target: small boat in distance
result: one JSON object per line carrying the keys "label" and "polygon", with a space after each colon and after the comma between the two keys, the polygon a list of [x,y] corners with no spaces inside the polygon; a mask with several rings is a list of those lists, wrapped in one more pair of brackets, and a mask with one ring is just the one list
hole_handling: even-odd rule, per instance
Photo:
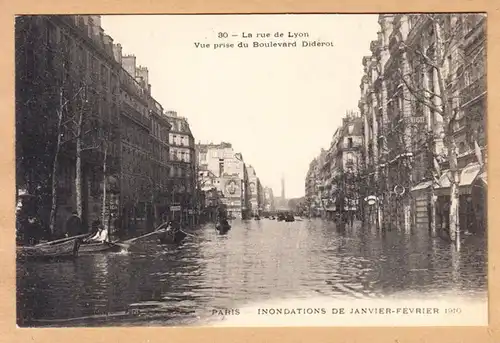
{"label": "small boat in distance", "polygon": [[285,221],[288,222],[294,222],[295,220],[295,218],[293,214],[291,213],[287,213],[285,217]]}
{"label": "small boat in distance", "polygon": [[231,229],[231,225],[226,221],[222,221],[222,222],[217,223],[215,227],[217,231],[221,234],[225,234],[226,233]]}
{"label": "small boat in distance", "polygon": [[54,243],[44,243],[33,246],[21,246],[16,248],[16,255],[17,259],[24,260],[30,260],[35,259],[39,260],[50,259],[60,259],[77,258],[80,245],[80,239],[70,239],[62,242]]}

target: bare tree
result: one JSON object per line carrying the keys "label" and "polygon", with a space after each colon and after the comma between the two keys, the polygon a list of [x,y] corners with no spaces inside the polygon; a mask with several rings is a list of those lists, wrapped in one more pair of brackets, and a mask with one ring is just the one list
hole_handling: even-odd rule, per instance
{"label": "bare tree", "polygon": [[[404,44],[404,53],[413,66],[407,70],[400,70],[400,78],[408,90],[411,97],[404,100],[423,105],[423,111],[430,111],[441,118],[443,123],[442,132],[445,153],[449,164],[450,196],[449,230],[450,238],[458,244],[460,240],[459,217],[459,193],[460,175],[457,164],[457,146],[454,134],[454,128],[459,112],[460,99],[464,96],[461,93],[460,84],[463,74],[477,59],[484,58],[484,46],[473,55],[466,58],[460,51],[459,44],[463,37],[463,32],[462,20],[465,15],[457,14],[425,14],[424,19],[430,27],[430,35],[431,41],[426,44],[417,43],[410,45]],[[433,209],[431,220],[432,228],[435,232],[435,197],[433,185],[431,187],[431,205]],[[435,148],[429,145],[429,149]],[[431,162],[434,163],[434,155]],[[435,134],[435,131],[428,134]]]}
{"label": "bare tree", "polygon": [[[66,79],[63,77],[61,85],[59,87],[59,105],[56,110],[57,118],[57,139],[53,159],[51,181],[51,196],[52,194],[51,210],[49,220],[49,226],[51,233],[55,233],[55,228],[57,209],[58,193],[59,159],[61,150],[65,144],[71,141],[72,139],[65,140],[64,129],[65,125],[67,125],[67,114],[68,104],[75,100],[83,90],[81,87],[72,98],[65,97]],[[63,62],[63,68],[65,67]]]}

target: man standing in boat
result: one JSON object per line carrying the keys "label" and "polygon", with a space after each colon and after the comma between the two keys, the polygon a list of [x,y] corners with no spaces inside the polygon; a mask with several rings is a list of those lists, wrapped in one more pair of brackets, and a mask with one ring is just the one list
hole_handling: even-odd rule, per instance
{"label": "man standing in boat", "polygon": [[73,211],[71,216],[68,219],[66,223],[66,236],[69,237],[79,235],[82,233],[82,223],[76,211]]}

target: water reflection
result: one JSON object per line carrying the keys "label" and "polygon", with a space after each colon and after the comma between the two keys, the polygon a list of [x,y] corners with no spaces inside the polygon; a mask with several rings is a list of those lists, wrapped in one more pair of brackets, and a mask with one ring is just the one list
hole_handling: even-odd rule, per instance
{"label": "water reflection", "polygon": [[[233,221],[232,228],[226,235],[219,235],[212,225],[199,228],[180,246],[159,245],[154,237],[137,243],[130,252],[88,255],[71,262],[51,263],[27,263],[18,265],[18,325],[41,324],[32,320],[77,318],[106,313],[106,320],[99,319],[95,325],[164,325],[195,323],[203,321],[211,309],[243,306],[248,303],[264,302],[278,298],[307,298],[317,296],[360,298],[457,294],[467,296],[484,296],[486,292],[486,241],[471,237],[458,252],[445,242],[429,237],[427,232],[415,230],[411,234],[397,231],[385,232],[359,225],[339,227],[332,222],[307,220],[289,223],[264,219],[260,221]],[[145,317],[139,322],[110,316],[140,305],[164,311],[164,316]]]}

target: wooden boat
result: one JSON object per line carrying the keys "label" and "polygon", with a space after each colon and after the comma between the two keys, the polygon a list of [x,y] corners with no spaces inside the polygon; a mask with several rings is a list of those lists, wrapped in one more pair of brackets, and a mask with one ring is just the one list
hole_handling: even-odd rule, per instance
{"label": "wooden boat", "polygon": [[57,259],[74,258],[78,256],[80,245],[80,239],[67,239],[62,242],[54,243],[51,242],[39,244],[34,246],[25,246],[17,247],[16,252],[17,258],[22,260],[29,259]]}
{"label": "wooden boat", "polygon": [[160,234],[159,239],[161,244],[177,244],[181,242],[187,235],[188,234],[181,230],[179,230],[174,234],[171,232],[167,232]]}
{"label": "wooden boat", "polygon": [[216,224],[216,229],[220,234],[226,233],[231,229],[231,225],[228,223],[225,225],[221,223],[217,223],[219,224]]}
{"label": "wooden boat", "polygon": [[87,243],[85,242],[80,245],[79,252],[81,254],[101,253],[104,252],[115,252],[121,250],[122,247],[120,245],[112,243],[113,242],[91,242]]}

